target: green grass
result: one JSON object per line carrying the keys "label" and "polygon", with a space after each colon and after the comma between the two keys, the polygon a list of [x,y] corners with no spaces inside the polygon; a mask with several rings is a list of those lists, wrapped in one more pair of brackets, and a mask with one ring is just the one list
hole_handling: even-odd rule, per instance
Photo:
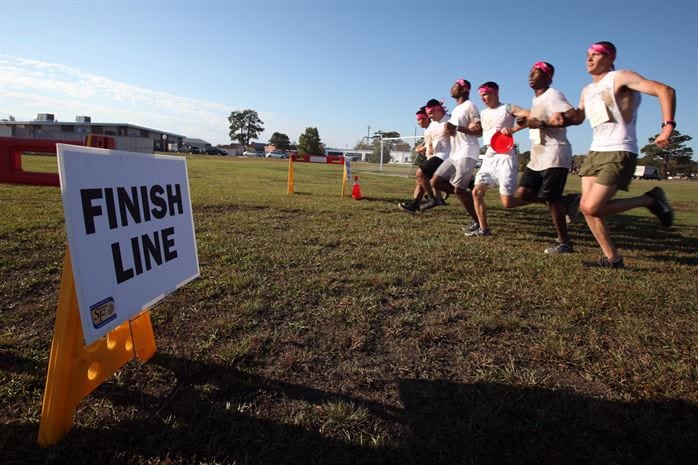
{"label": "green grass", "polygon": [[[581,263],[601,253],[584,224],[570,227],[577,254],[557,257],[541,253],[555,235],[547,211],[538,205],[504,212],[494,194],[488,194],[493,238],[465,238],[460,229],[465,220],[453,198],[447,206],[413,217],[398,211],[396,203],[409,197],[415,182],[405,177],[408,167],[387,167],[381,176],[372,166],[354,164],[366,201],[340,198],[340,167],[297,163],[294,195],[286,195],[287,161],[194,156],[187,159],[202,276],[163,301],[151,312],[159,351],[148,364],[130,363],[81,403],[72,432],[59,445],[43,450],[35,444],[65,244],[60,193],[58,188],[0,185],[0,455],[5,463],[249,463],[536,463],[689,464],[698,454],[698,182],[661,182],[677,211],[675,227],[664,230],[647,211],[636,210],[611,219],[615,239],[625,258],[627,270],[585,269]],[[55,169],[55,158],[37,157],[25,163],[39,170]],[[635,181],[628,196],[644,192],[655,183]],[[570,177],[568,191],[579,191],[579,178]]]}

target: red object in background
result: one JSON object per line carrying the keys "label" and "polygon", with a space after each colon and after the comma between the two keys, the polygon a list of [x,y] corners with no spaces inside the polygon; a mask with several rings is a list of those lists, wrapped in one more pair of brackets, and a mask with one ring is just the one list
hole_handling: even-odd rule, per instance
{"label": "red object in background", "polygon": [[22,167],[22,154],[30,152],[52,154],[56,154],[56,143],[60,143],[114,149],[115,141],[112,137],[90,134],[85,137],[84,143],[77,141],[69,141],[0,137],[0,182],[8,183],[49,186],[60,186],[59,175],[55,173],[48,173],[25,171]]}
{"label": "red object in background", "polygon": [[358,178],[358,176],[355,176],[352,191],[352,198],[355,200],[360,200],[363,198],[362,196],[360,184]]}

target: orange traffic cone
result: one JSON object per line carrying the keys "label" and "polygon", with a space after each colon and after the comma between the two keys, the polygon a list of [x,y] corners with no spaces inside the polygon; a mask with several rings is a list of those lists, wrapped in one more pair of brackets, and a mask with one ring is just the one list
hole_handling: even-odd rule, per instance
{"label": "orange traffic cone", "polygon": [[363,196],[362,198],[361,188],[359,183],[358,176],[355,176],[352,191],[352,198],[355,200],[362,200]]}

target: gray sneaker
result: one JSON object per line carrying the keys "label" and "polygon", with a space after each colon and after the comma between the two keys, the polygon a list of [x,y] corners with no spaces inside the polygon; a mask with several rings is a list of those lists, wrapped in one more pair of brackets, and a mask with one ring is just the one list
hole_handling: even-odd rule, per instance
{"label": "gray sneaker", "polygon": [[659,187],[655,187],[644,194],[651,197],[653,199],[653,203],[647,208],[658,217],[662,226],[669,227],[672,225],[674,216],[674,211],[667,199],[663,190]]}
{"label": "gray sneaker", "polygon": [[563,197],[562,202],[566,209],[566,223],[569,224],[576,222],[579,216],[579,207],[581,198],[581,194],[569,194]]}
{"label": "gray sneaker", "polygon": [[560,254],[573,253],[575,248],[569,243],[556,243],[552,246],[547,248],[543,251],[547,254]]}
{"label": "gray sneaker", "polygon": [[488,228],[484,230],[478,227],[479,228],[474,231],[470,232],[467,232],[464,234],[468,237],[482,237],[491,236],[491,232],[489,228]]}
{"label": "gray sneaker", "polygon": [[479,224],[477,221],[473,221],[473,222],[466,226],[462,226],[462,230],[466,233],[472,232],[478,230],[479,228]]}

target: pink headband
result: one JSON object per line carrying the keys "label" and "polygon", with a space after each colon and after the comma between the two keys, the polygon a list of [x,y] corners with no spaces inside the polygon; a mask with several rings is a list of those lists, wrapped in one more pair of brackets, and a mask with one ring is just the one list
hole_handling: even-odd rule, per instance
{"label": "pink headband", "polygon": [[553,71],[547,63],[539,61],[540,62],[536,62],[533,66],[534,69],[538,69],[547,75],[551,78],[552,78],[554,73]]}
{"label": "pink headband", "polygon": [[498,90],[494,88],[489,86],[481,86],[483,87],[479,87],[478,90],[479,94],[492,93],[496,93],[497,91]]}
{"label": "pink headband", "polygon": [[464,79],[461,78],[461,79],[456,80],[455,83],[461,87],[464,88],[469,91],[470,90],[470,86],[466,83]]}
{"label": "pink headband", "polygon": [[616,56],[615,52],[609,47],[606,46],[602,44],[594,43],[596,44],[593,44],[589,47],[588,52],[594,52],[606,55],[610,57],[612,61],[615,60]]}
{"label": "pink headband", "polygon": [[416,119],[419,120],[425,119],[428,120],[429,118],[426,114],[422,113],[417,113],[416,115]]}

